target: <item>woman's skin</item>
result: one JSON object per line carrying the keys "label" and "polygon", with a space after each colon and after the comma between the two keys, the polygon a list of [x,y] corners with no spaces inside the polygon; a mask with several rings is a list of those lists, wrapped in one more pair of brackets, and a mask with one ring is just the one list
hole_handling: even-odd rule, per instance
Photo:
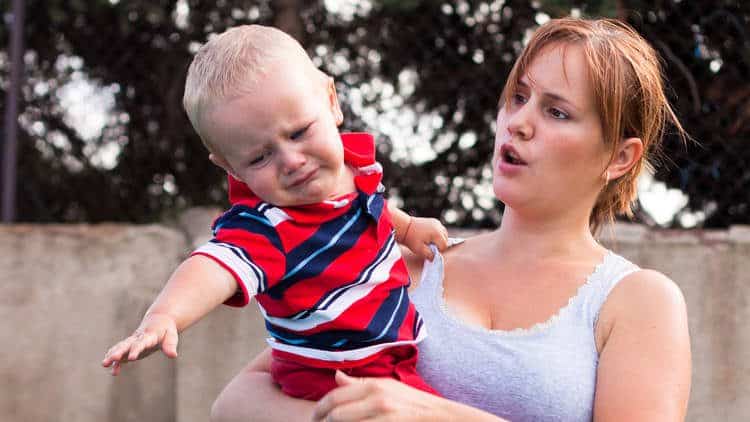
{"label": "woman's skin", "polygon": [[[595,107],[581,47],[574,45],[552,45],[545,48],[531,63],[510,100],[498,113],[494,156],[492,162],[494,193],[506,206],[500,229],[470,238],[445,253],[444,299],[451,314],[468,324],[496,330],[524,329],[548,320],[566,304],[605,255],[606,249],[597,242],[590,231],[589,215],[603,186],[629,172],[644,152],[640,138],[621,139],[614,154],[604,143],[599,115]],[[615,287],[601,309],[594,334],[599,357],[593,414],[595,421],[682,421],[685,416],[690,386],[691,361],[685,302],[679,289],[669,278],[655,271],[641,270],[626,277]],[[340,386],[315,404],[286,397],[274,386],[268,374],[271,353],[265,352],[228,386],[214,405],[216,419],[231,420],[223,411],[233,405],[236,415],[253,415],[253,420],[302,420],[335,421],[502,420],[479,410],[422,392],[388,379],[354,379],[341,374],[336,377]],[[418,280],[422,262],[407,258],[413,280]],[[502,158],[509,146],[522,165],[511,164]]]}

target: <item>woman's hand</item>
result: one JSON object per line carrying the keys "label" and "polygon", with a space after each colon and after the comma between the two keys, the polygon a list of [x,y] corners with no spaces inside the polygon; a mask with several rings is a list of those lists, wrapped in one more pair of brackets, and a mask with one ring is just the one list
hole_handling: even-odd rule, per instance
{"label": "woman's hand", "polygon": [[344,421],[438,421],[442,420],[500,421],[497,417],[476,409],[421,391],[390,378],[353,378],[338,370],[335,377],[339,387],[329,393],[319,401],[313,414],[313,421],[339,422]]}
{"label": "woman's hand", "polygon": [[395,380],[386,378],[353,378],[338,370],[335,378],[340,387],[330,392],[318,402],[313,415],[313,421],[359,421],[363,420],[374,421],[433,421],[440,416],[435,413],[438,407],[439,398],[408,386]]}

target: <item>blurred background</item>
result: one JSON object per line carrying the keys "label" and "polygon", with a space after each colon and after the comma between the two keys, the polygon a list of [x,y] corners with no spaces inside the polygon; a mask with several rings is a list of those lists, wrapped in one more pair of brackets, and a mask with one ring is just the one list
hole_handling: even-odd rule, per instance
{"label": "blurred background", "polygon": [[662,271],[680,285],[688,306],[694,374],[687,421],[750,421],[750,241],[750,1],[731,0],[468,1],[462,0],[8,0],[0,3],[0,89],[3,94],[0,169],[2,222],[0,229],[0,421],[148,421],[181,422],[207,420],[211,404],[224,385],[265,345],[263,324],[254,305],[240,310],[221,307],[180,337],[180,358],[172,362],[157,354],[112,379],[98,366],[107,347],[133,330],[175,266],[208,237],[211,220],[227,205],[224,174],[210,162],[181,105],[186,70],[194,52],[211,36],[237,24],[256,23],[278,26],[298,38],[319,67],[334,77],[345,115],[344,130],[375,133],[389,195],[412,214],[441,218],[458,235],[497,227],[503,210],[492,194],[489,164],[499,94],[514,60],[535,27],[558,16],[616,17],[630,23],[651,42],[662,58],[668,95],[693,140],[686,145],[669,133],[664,146],[665,158],[641,180],[634,224],[619,224],[602,234],[605,245],[642,266]]}
{"label": "blurred background", "polygon": [[[636,220],[654,227],[719,228],[750,222],[750,78],[750,1],[607,1],[280,0],[276,1],[220,0],[6,0],[0,42],[0,87],[4,92],[5,133],[13,120],[8,100],[17,89],[18,120],[16,157],[3,148],[3,187],[14,181],[14,220],[25,222],[155,222],[195,205],[225,205],[225,184],[223,174],[211,165],[181,106],[185,73],[193,52],[210,36],[236,24],[257,23],[277,26],[296,36],[323,70],[334,76],[345,111],[344,130],[368,130],[377,135],[389,193],[417,215],[438,217],[454,227],[491,228],[499,223],[502,208],[492,196],[489,165],[498,97],[510,67],[533,28],[551,18],[566,15],[617,17],[631,23],[656,47],[663,60],[669,95],[694,143],[683,145],[674,137],[666,138],[666,159],[655,173],[644,176]],[[18,21],[23,32],[22,63],[10,60],[11,23]],[[25,4],[25,14],[19,22],[11,11],[14,3]],[[13,66],[22,66],[19,81],[11,84]]]}

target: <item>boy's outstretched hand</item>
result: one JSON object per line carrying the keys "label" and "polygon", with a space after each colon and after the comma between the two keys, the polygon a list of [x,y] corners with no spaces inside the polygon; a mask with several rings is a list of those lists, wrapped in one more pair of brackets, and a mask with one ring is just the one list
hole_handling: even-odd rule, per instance
{"label": "boy's outstretched hand", "polygon": [[112,375],[116,376],[120,373],[122,365],[127,362],[144,358],[160,348],[165,355],[171,358],[177,357],[178,330],[174,320],[170,315],[153,313],[145,316],[137,330],[131,335],[110,348],[107,352],[102,362],[102,367],[111,368]]}
{"label": "boy's outstretched hand", "polygon": [[448,233],[446,229],[439,220],[432,218],[411,217],[405,231],[399,242],[405,246],[415,254],[424,259],[432,260],[434,255],[432,251],[429,247],[430,244],[434,244],[440,252],[444,251],[448,246]]}

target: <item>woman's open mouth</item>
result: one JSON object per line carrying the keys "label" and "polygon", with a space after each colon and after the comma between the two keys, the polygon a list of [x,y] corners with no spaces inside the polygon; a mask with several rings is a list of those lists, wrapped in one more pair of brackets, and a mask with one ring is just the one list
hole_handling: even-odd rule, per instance
{"label": "woman's open mouth", "polygon": [[506,163],[512,165],[527,165],[527,163],[523,160],[515,149],[509,144],[503,144],[500,149],[500,157],[503,163]]}

